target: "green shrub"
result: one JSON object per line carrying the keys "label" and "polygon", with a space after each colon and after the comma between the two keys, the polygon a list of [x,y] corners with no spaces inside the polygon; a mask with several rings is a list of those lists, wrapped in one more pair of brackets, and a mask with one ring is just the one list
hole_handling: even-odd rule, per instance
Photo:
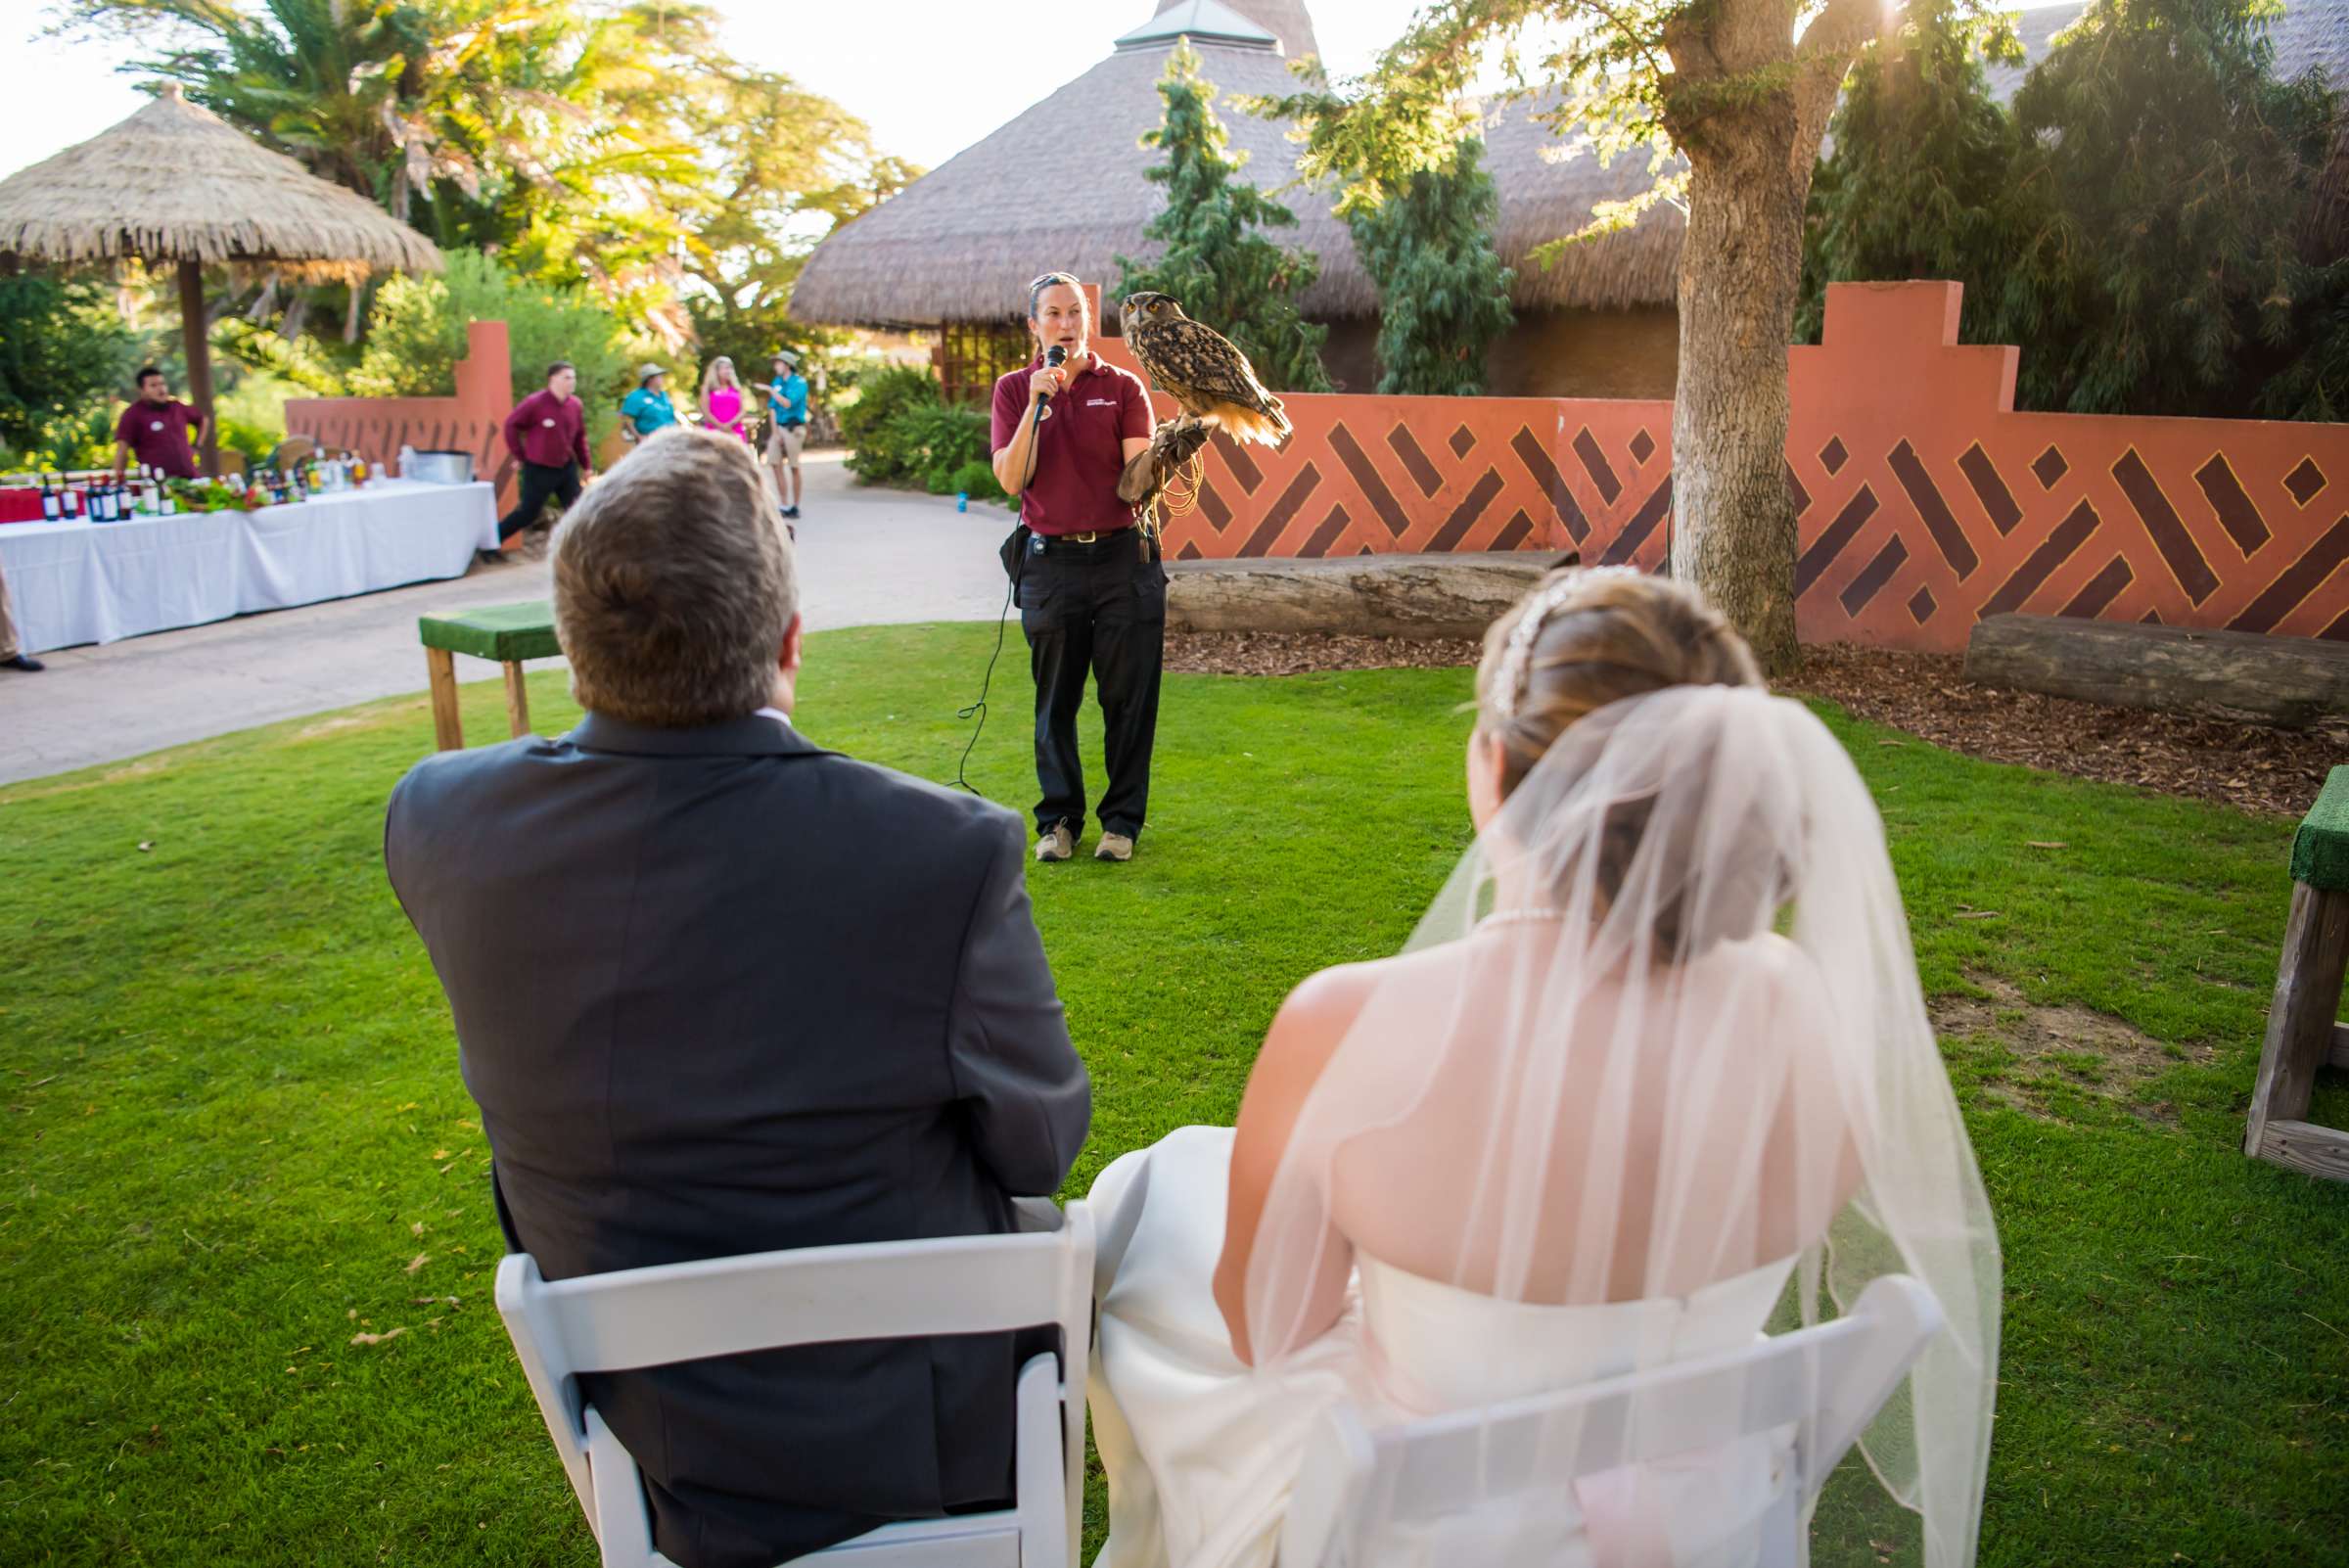
{"label": "green shrub", "polygon": [[84,426],[97,419],[110,420],[110,431],[98,438],[111,441],[111,401],[127,385],[144,346],[141,338],[123,323],[108,292],[91,282],[31,270],[0,278],[0,440],[21,452],[63,450],[81,440]]}
{"label": "green shrub", "polygon": [[934,493],[950,494],[956,490],[955,476],[969,462],[987,463],[989,455],[990,416],[968,406],[938,404],[908,408],[884,428],[902,452],[911,480]]}
{"label": "green shrub", "polygon": [[443,275],[395,276],[380,288],[370,310],[366,349],[359,368],[350,378],[351,392],[362,396],[445,395],[454,390],[454,364],[465,352],[467,322],[499,319],[507,324],[514,394],[517,400],[542,388],[547,364],[566,359],[577,368],[577,394],[585,405],[591,446],[616,426],[618,403],[633,386],[637,363],[655,355],[583,287],[563,288],[513,276],[480,252],[450,251]]}
{"label": "green shrub", "polygon": [[904,436],[898,429],[899,417],[918,410],[942,408],[941,395],[934,376],[917,367],[890,366],[859,378],[853,402],[844,408],[841,417],[843,438],[852,449],[846,466],[867,484],[904,484],[921,478]]}
{"label": "green shrub", "polygon": [[991,465],[988,460],[975,458],[965,462],[955,473],[949,487],[949,492],[967,493],[973,499],[1000,500],[1007,497],[994,477]]}
{"label": "green shrub", "polygon": [[244,454],[250,465],[259,465],[265,461],[278,444],[279,437],[266,427],[222,413],[219,420],[217,446],[223,452],[233,450]]}

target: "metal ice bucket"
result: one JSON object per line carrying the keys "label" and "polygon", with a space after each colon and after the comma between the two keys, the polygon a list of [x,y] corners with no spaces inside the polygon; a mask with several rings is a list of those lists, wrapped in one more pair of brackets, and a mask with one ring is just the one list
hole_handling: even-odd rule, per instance
{"label": "metal ice bucket", "polygon": [[438,484],[462,484],[474,480],[473,459],[471,452],[448,450],[422,450],[402,454],[401,478]]}

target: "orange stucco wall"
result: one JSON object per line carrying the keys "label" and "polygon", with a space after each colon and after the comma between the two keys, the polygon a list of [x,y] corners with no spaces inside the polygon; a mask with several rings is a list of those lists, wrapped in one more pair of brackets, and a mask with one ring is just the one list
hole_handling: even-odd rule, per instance
{"label": "orange stucco wall", "polygon": [[[2016,348],[1958,346],[1959,285],[1922,282],[1830,287],[1822,345],[1789,349],[1792,413],[1786,463],[1799,513],[1798,620],[1805,638],[1957,652],[1980,617],[2009,610],[2349,639],[2349,426],[2021,413],[2012,410]],[[1280,453],[1214,438],[1196,508],[1168,522],[1168,550],[1180,559],[1455,550],[1580,548],[1586,561],[1662,566],[1671,530],[1671,402],[1662,399],[1433,398],[1296,394],[1285,399],[1297,432]]]}
{"label": "orange stucco wall", "polygon": [[472,452],[477,476],[497,483],[501,508],[516,500],[515,466],[503,447],[502,424],[513,403],[507,325],[500,320],[468,323],[468,352],[456,365],[454,396],[385,398],[316,398],[288,400],[285,413],[289,435],[314,436],[325,448],[355,451],[372,465],[392,463],[402,446]]}

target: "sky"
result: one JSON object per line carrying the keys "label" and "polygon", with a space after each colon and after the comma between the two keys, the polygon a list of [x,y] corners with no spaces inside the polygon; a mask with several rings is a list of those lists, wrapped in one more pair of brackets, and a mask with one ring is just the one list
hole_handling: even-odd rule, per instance
{"label": "sky", "polygon": [[[1155,0],[716,0],[732,50],[747,61],[788,73],[866,119],[883,151],[933,168],[1108,54],[1112,39],[1149,18]],[[40,160],[117,122],[147,101],[116,68],[119,52],[99,42],[39,39],[0,53],[0,176]],[[1405,25],[1417,0],[1323,0],[1310,7],[1325,63],[1339,75],[1361,70]],[[0,0],[0,38],[30,38],[50,22],[55,0]]]}

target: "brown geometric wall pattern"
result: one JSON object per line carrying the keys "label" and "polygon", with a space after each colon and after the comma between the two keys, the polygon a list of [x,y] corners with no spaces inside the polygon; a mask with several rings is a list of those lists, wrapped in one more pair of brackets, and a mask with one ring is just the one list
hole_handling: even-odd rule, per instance
{"label": "brown geometric wall pattern", "polygon": [[[2349,426],[2018,413],[2012,407],[2017,349],[1958,346],[1959,286],[1932,282],[1830,287],[1822,346],[1791,348],[1788,482],[1799,510],[1798,620],[1804,638],[1958,652],[1980,617],[2009,611],[2349,639]],[[1671,526],[1670,403],[1661,401],[1296,395],[1285,399],[1297,433],[1282,453],[1212,440],[1198,507],[1169,525],[1168,553],[1180,559],[1466,550],[1581,551],[1585,560],[1662,567]]]}

